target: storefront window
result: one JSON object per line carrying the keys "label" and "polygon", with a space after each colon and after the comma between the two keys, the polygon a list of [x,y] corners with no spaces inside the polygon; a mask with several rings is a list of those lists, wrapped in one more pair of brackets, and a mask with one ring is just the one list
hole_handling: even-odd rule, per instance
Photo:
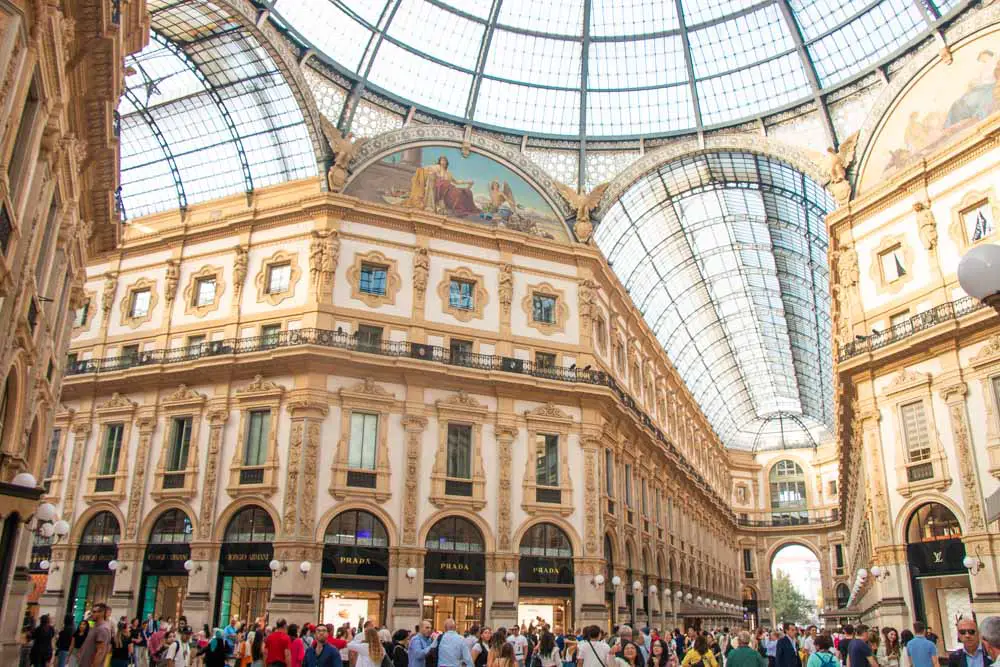
{"label": "storefront window", "polygon": [[152,528],[144,558],[140,597],[140,618],[145,618],[152,614],[156,618],[160,617],[176,619],[183,614],[183,602],[187,592],[188,576],[183,564],[191,557],[189,543],[192,537],[192,527],[189,517],[181,510],[171,508],[158,517]]}
{"label": "storefront window", "polygon": [[323,565],[323,582],[320,614],[322,622],[340,625],[346,622],[358,625],[369,619],[381,624],[384,620],[388,582],[389,548],[388,532],[382,522],[373,514],[362,510],[348,510],[333,518],[327,528],[324,538]]}
{"label": "storefront window", "polygon": [[71,587],[72,594],[69,601],[69,610],[77,624],[84,619],[88,611],[96,602],[108,602],[113,589],[114,577],[108,567],[109,562],[117,558],[117,547],[120,537],[120,525],[117,519],[111,512],[103,511],[92,517],[83,530],[77,550]]}
{"label": "storefront window", "polygon": [[275,527],[270,515],[263,508],[256,506],[248,506],[239,511],[230,521],[226,529],[220,556],[220,566],[216,600],[216,619],[218,627],[225,627],[233,618],[252,624],[256,619],[264,617],[270,600],[272,575],[268,566],[273,557],[273,542],[275,538]]}
{"label": "storefront window", "polygon": [[462,517],[453,516],[442,519],[431,528],[425,541],[426,552],[424,564],[424,617],[432,619],[437,627],[442,627],[445,619],[450,617],[455,618],[461,632],[474,625],[482,623],[485,592],[485,544],[481,531],[470,521]]}
{"label": "storefront window", "polygon": [[528,529],[522,538],[520,545],[519,575],[518,622],[529,625],[543,622],[553,626],[572,627],[573,601],[574,597],[573,552],[572,545],[566,533],[556,525],[548,523],[539,523]]}

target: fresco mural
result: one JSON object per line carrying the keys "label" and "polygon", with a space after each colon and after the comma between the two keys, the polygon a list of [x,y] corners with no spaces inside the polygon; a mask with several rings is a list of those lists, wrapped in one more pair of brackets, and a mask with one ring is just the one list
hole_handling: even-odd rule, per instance
{"label": "fresco mural", "polygon": [[872,187],[887,177],[972,131],[980,122],[1000,110],[1000,88],[996,85],[1000,70],[1000,32],[992,31],[956,48],[952,46],[953,62],[948,66],[939,60],[904,92],[875,136],[873,146],[866,160],[858,187],[859,191]]}
{"label": "fresco mural", "polygon": [[545,238],[568,242],[570,238],[568,229],[563,221],[534,188],[507,167],[488,157],[473,152],[464,158],[460,149],[452,147],[411,147],[392,154],[369,166],[354,178],[345,190],[346,194],[375,202],[437,213],[465,221],[519,231]]}

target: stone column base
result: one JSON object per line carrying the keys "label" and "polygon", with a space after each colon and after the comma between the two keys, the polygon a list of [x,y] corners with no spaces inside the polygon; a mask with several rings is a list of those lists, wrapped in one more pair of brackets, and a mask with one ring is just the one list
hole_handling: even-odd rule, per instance
{"label": "stone column base", "polygon": [[205,592],[189,590],[183,602],[183,610],[189,625],[193,628],[201,628],[206,623],[211,627],[215,627],[212,616],[211,599],[209,593]]}
{"label": "stone column base", "polygon": [[422,620],[423,611],[422,606],[419,600],[415,598],[396,598],[393,603],[387,621],[389,627],[399,629],[410,629],[420,624]]}
{"label": "stone column base", "polygon": [[493,602],[488,612],[486,622],[491,628],[504,627],[508,628],[517,623],[517,606],[512,602]]}
{"label": "stone column base", "polygon": [[268,607],[269,621],[272,625],[279,619],[283,618],[290,624],[294,623],[300,625],[310,622],[315,622],[318,612],[317,600],[310,594],[276,594],[271,597]]}
{"label": "stone column base", "polygon": [[578,620],[575,625],[581,628],[590,625],[597,625],[603,628],[608,620],[609,612],[605,604],[583,604],[580,608]]}
{"label": "stone column base", "polygon": [[107,602],[111,608],[111,619],[115,624],[120,616],[126,616],[130,619],[136,615],[135,602],[135,596],[133,592],[129,590],[123,590],[121,591],[114,591]]}

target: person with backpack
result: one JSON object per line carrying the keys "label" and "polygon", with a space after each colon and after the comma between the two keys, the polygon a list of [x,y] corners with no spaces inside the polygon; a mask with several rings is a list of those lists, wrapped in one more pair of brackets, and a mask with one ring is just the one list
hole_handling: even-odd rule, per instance
{"label": "person with backpack", "polygon": [[471,645],[470,650],[475,666],[476,667],[486,667],[489,654],[489,646],[492,635],[491,628],[483,626],[479,631],[475,639],[476,641]]}
{"label": "person with backpack", "polygon": [[824,633],[816,636],[814,640],[814,645],[815,651],[810,657],[806,667],[842,667],[841,662],[832,652],[832,641],[829,635]]}
{"label": "person with backpack", "polygon": [[537,649],[533,654],[532,667],[560,667],[561,661],[561,654],[555,642],[555,637],[551,632],[545,631],[540,638]]}
{"label": "person with backpack", "polygon": [[694,644],[684,657],[680,667],[718,667],[718,664],[712,652],[709,648],[707,638],[703,635],[698,635],[695,640]]}

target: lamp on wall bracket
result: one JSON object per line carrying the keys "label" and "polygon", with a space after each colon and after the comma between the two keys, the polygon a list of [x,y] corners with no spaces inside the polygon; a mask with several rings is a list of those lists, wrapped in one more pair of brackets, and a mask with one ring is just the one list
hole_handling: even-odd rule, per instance
{"label": "lamp on wall bracket", "polygon": [[516,578],[516,574],[512,571],[507,571],[503,576],[503,581],[505,585],[508,589],[512,586]]}
{"label": "lamp on wall bracket", "polygon": [[596,589],[603,586],[605,582],[605,578],[603,574],[598,574],[592,578],[591,583]]}
{"label": "lamp on wall bracket", "polygon": [[418,573],[416,567],[411,567],[406,570],[405,575],[408,580],[412,582],[416,577]]}
{"label": "lamp on wall bracket", "polygon": [[203,566],[197,563],[190,559],[189,559],[184,562],[183,566],[186,572],[190,573],[197,573],[203,571]]}
{"label": "lamp on wall bracket", "polygon": [[274,559],[269,562],[268,566],[272,573],[273,577],[277,578],[284,574],[288,569],[287,565],[276,559]]}
{"label": "lamp on wall bracket", "polygon": [[983,562],[981,558],[981,547],[977,545],[976,548],[976,552],[975,556],[970,555],[966,555],[963,560],[963,567],[969,570],[970,576],[977,576],[983,567]]}
{"label": "lamp on wall bracket", "polygon": [[957,270],[957,275],[960,285],[966,294],[984,303],[1000,313],[1000,245],[992,244],[983,244],[974,247],[965,254],[960,261]]}
{"label": "lamp on wall bracket", "polygon": [[618,588],[621,584],[621,579],[620,577],[616,575],[617,576],[613,576],[611,582],[613,587]]}
{"label": "lamp on wall bracket", "polygon": [[884,581],[890,577],[890,570],[886,567],[882,567],[878,565],[873,565],[870,570],[871,575],[878,581]]}

